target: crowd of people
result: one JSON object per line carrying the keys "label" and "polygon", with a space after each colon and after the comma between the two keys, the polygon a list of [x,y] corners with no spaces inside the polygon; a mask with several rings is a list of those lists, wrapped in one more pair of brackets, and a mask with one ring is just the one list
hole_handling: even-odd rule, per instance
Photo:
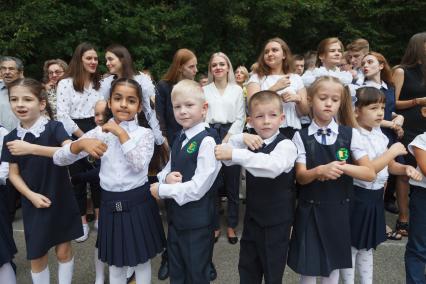
{"label": "crowd of people", "polygon": [[[170,283],[211,283],[218,275],[213,263],[214,243],[221,237],[220,214],[226,213],[226,237],[231,246],[240,242],[238,269],[241,283],[282,283],[286,265],[300,275],[300,284],[316,283],[317,276],[324,283],[355,283],[355,269],[359,272],[361,283],[373,283],[373,250],[388,239],[397,240],[408,237],[405,255],[406,283],[425,283],[426,200],[426,42],[426,31],[412,36],[399,65],[391,68],[383,55],[372,50],[367,40],[359,38],[345,45],[336,37],[323,39],[316,50],[293,56],[288,44],[280,38],[272,38],[265,43],[256,62],[248,69],[242,65],[234,69],[229,57],[221,51],[211,55],[206,73],[197,75],[197,58],[194,52],[185,48],[177,50],[167,71],[156,84],[148,73],[135,70],[132,58],[126,47],[116,44],[105,48],[107,75],[98,73],[98,52],[89,42],[78,45],[69,64],[60,59],[47,60],[43,66],[44,76],[42,82],[24,76],[24,66],[19,58],[7,56],[0,57],[0,283],[16,283],[16,268],[13,259],[17,251],[13,237],[12,223],[19,203],[22,208],[27,257],[31,265],[31,277],[34,284],[50,283],[48,252],[54,246],[58,263],[58,283],[71,283],[74,269],[74,256],[70,241],[83,242],[89,237],[88,194],[94,211],[92,230],[97,232],[94,260],[97,284],[105,282],[105,263],[109,268],[109,284],[124,284],[133,276],[138,283],[151,283],[151,259],[161,253],[160,280],[170,279]],[[239,219],[240,183],[243,177],[246,182],[244,225],[240,240],[236,231]],[[385,223],[385,209],[399,215],[393,230]],[[158,206],[165,203],[167,236],[163,226]],[[222,210],[222,200],[227,200],[227,210]]]}

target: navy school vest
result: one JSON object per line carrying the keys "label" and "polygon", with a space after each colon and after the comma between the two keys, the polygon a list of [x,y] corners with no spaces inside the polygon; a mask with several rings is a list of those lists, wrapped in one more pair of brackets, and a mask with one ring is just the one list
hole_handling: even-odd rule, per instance
{"label": "navy school vest", "polygon": [[[246,218],[251,218],[259,225],[262,227],[271,226],[291,221],[293,220],[295,205],[295,190],[294,167],[290,172],[286,173],[284,172],[275,178],[255,177],[247,171],[246,174],[246,187],[247,191],[246,196]],[[278,143],[286,139],[284,135],[279,133],[273,142],[258,151],[267,154],[271,153],[275,148]]]}
{"label": "navy school vest", "polygon": [[[333,161],[344,160],[349,164],[353,163],[350,151],[352,135],[352,128],[350,127],[340,125],[338,129],[339,133],[335,143],[331,145],[323,145],[316,141],[315,137],[316,133],[308,136],[308,128],[303,129],[299,132],[306,151],[306,168],[311,169],[321,165],[327,164]],[[347,175],[343,175],[336,180],[331,180],[322,182],[317,180],[305,185],[300,185],[299,198],[312,203],[322,202],[320,203],[332,203],[345,201],[349,201],[352,194],[353,184],[353,178]]]}
{"label": "navy school vest", "polygon": [[[205,227],[213,224],[215,213],[215,192],[217,187],[215,182],[211,189],[199,200],[189,202],[181,206],[172,199],[166,199],[166,204],[168,220],[169,224],[173,224],[178,229],[193,229]],[[187,182],[194,176],[197,165],[197,161],[199,148],[204,138],[208,136],[213,136],[206,129],[191,138],[180,150],[178,141],[179,137],[177,137],[175,142],[173,143],[171,155],[171,171],[179,171],[182,175],[182,182]]]}

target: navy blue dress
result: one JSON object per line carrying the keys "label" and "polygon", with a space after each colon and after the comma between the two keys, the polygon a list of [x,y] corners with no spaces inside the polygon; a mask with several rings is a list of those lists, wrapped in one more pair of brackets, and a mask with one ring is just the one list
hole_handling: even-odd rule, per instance
{"label": "navy blue dress", "polygon": [[[27,258],[31,260],[39,258],[46,254],[51,247],[74,239],[83,235],[80,215],[76,200],[72,190],[67,168],[54,165],[51,158],[28,155],[24,156],[13,156],[9,151],[7,147],[3,147],[2,156],[2,160],[11,163],[15,163],[19,166],[20,175],[28,187],[33,191],[49,198],[52,205],[48,208],[38,209],[26,198],[22,195],[22,208],[25,236],[27,251]],[[56,121],[48,121],[43,131],[37,139],[32,133],[27,133],[23,139],[27,142],[44,146],[58,147],[66,140],[70,139],[61,123]],[[15,129],[4,138],[4,143],[19,139],[17,135],[17,130]]]}
{"label": "navy blue dress", "polygon": [[[352,268],[351,251],[350,220],[350,202],[353,191],[353,177],[343,175],[336,180],[321,182],[316,180],[307,185],[299,185],[298,201],[288,255],[288,265],[297,273],[308,276],[321,276],[328,277],[334,269]],[[344,126],[339,126],[339,132],[336,142],[331,145],[322,145],[315,140],[314,135],[308,135],[308,127],[299,131],[306,150],[306,168],[310,169],[338,160],[344,160],[351,165],[352,161],[350,153],[352,134],[352,128]]]}

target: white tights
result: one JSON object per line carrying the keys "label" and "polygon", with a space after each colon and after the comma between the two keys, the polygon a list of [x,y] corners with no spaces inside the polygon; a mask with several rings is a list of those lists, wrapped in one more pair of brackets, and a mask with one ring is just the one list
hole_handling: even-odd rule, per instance
{"label": "white tights", "polygon": [[373,284],[373,254],[372,249],[368,250],[364,249],[358,250],[352,246],[352,268],[346,269],[341,269],[340,271],[342,278],[344,284],[351,284],[355,283],[355,267],[358,272],[360,276],[360,284]]}
{"label": "white tights", "polygon": [[[151,283],[151,264],[149,260],[148,261],[142,264],[138,264],[135,268],[136,284],[147,284]],[[127,275],[127,271],[128,267],[127,266],[123,267],[109,266],[109,274],[110,284],[124,284],[126,283]]]}
{"label": "white tights", "polygon": [[0,268],[0,283],[5,283],[16,284],[16,278],[15,273],[10,263],[4,263]]}
{"label": "white tights", "polygon": [[[321,279],[321,284],[338,284],[339,280],[339,270],[335,269],[337,270],[333,270],[328,277],[320,277]],[[300,284],[316,284],[316,276],[309,276],[301,275]]]}

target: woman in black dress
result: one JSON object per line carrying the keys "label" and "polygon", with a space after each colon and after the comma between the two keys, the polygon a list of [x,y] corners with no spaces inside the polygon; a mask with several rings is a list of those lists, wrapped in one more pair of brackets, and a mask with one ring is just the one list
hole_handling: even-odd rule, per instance
{"label": "woman in black dress", "polygon": [[[422,32],[414,35],[410,39],[404,55],[399,66],[396,67],[393,74],[393,79],[395,86],[396,109],[398,113],[404,116],[405,120],[403,127],[404,135],[401,142],[407,147],[410,142],[418,135],[426,131],[426,64],[422,64],[426,61],[426,32]],[[399,216],[396,225],[396,231],[403,235],[408,235],[408,191],[409,187],[408,182],[408,178],[400,176],[397,180],[396,189],[399,212]],[[415,167],[417,163],[411,154],[406,154],[405,159],[406,163]]]}

